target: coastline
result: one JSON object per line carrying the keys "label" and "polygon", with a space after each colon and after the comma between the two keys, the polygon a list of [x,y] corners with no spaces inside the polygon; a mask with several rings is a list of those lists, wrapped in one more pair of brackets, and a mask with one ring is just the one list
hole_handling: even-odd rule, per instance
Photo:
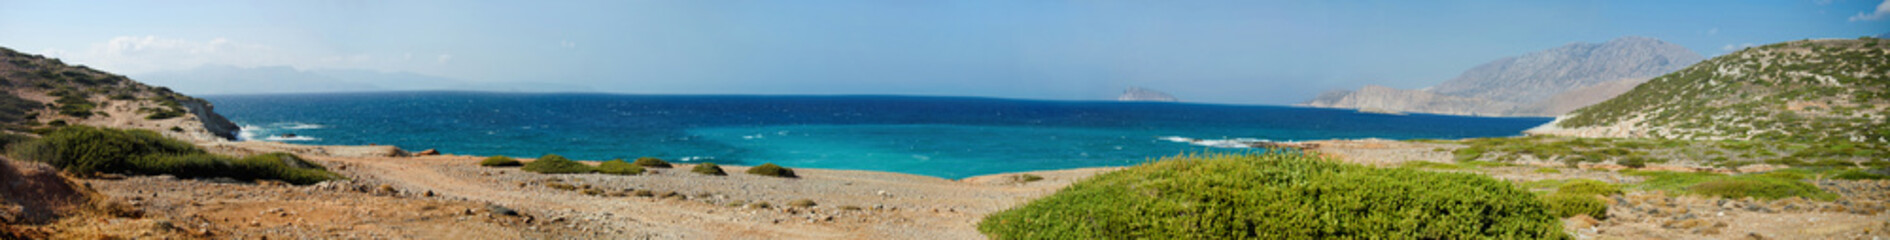
{"label": "coastline", "polygon": [[[708,176],[687,171],[696,164],[674,163],[674,168],[652,168],[642,175],[573,174],[542,174],[521,171],[518,167],[484,167],[477,164],[483,156],[447,155],[414,156],[393,146],[327,146],[250,141],[197,143],[214,153],[239,155],[291,151],[350,179],[300,186],[264,181],[254,183],[209,179],[179,179],[167,176],[136,176],[79,180],[108,196],[154,212],[146,213],[146,220],[110,223],[112,227],[142,231],[152,224],[176,224],[188,236],[227,238],[426,238],[448,236],[472,238],[829,239],[984,239],[977,226],[984,216],[1042,198],[1083,179],[1126,167],[1096,167],[989,174],[956,179],[883,171],[794,168],[799,178],[780,178],[745,174],[746,166],[723,166],[728,176]],[[1564,218],[1567,231],[1590,237],[1651,238],[1712,238],[1744,235],[1826,237],[1877,231],[1890,213],[1855,214],[1814,210],[1832,203],[1733,200],[1742,206],[1767,206],[1763,212],[1719,210],[1728,201],[1694,196],[1671,196],[1656,192],[1632,192],[1611,201],[1610,220]],[[1380,167],[1408,167],[1410,162],[1454,164],[1450,151],[1462,144],[1364,139],[1308,141],[1320,147],[1312,151],[1335,160]],[[1619,183],[1641,180],[1609,170],[1608,166],[1584,166],[1548,174],[1539,170],[1553,166],[1523,164],[1430,170],[1480,174],[1519,184],[1543,180],[1592,179]],[[1712,232],[1673,232],[1665,215],[1639,212],[1630,207],[1650,204],[1669,211],[1715,212]],[[1890,188],[1890,180],[1830,185],[1845,188]],[[1881,199],[1882,191],[1847,193],[1853,201]],[[811,206],[789,206],[802,199],[815,203]],[[1026,174],[1043,178],[1036,181],[1019,181]],[[1743,232],[1721,234],[1718,229],[1735,229]],[[579,161],[594,166],[598,161]]]}

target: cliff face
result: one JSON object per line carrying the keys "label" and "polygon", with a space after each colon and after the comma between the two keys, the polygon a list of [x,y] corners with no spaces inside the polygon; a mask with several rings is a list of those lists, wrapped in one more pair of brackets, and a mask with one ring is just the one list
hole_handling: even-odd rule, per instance
{"label": "cliff face", "polygon": [[0,97],[0,121],[0,127],[17,132],[28,132],[33,128],[62,124],[79,124],[121,128],[132,128],[152,130],[175,138],[197,141],[217,141],[234,140],[238,129],[237,125],[216,114],[208,101],[174,92],[167,88],[150,86],[122,76],[92,69],[84,66],[70,66],[56,59],[0,48],[0,90],[9,97]]}
{"label": "cliff face", "polygon": [[[1402,108],[1383,108],[1396,111],[1464,115],[1508,116],[1555,116],[1571,109],[1593,103],[1585,100],[1605,99],[1619,93],[1616,87],[1589,89],[1595,86],[1634,79],[1646,79],[1679,69],[1700,60],[1701,56],[1681,46],[1644,37],[1625,37],[1604,43],[1577,43],[1520,56],[1500,59],[1470,69],[1453,79],[1424,90],[1375,91],[1392,95],[1374,96],[1363,90],[1349,93],[1347,97],[1325,96],[1300,104],[1304,106],[1336,108],[1382,108],[1386,106],[1356,105],[1352,103],[1402,103]],[[1345,98],[1360,99],[1351,103],[1333,100]],[[1412,91],[1430,93],[1416,94]]]}
{"label": "cliff face", "polygon": [[1116,99],[1119,101],[1141,101],[1164,102],[1177,102],[1178,99],[1166,93],[1156,91],[1137,87],[1130,87]]}
{"label": "cliff face", "polygon": [[1528,133],[1596,137],[1641,137],[1687,139],[1729,139],[1786,141],[1890,142],[1890,126],[1886,126],[1886,113],[1890,107],[1890,58],[1890,40],[1865,38],[1853,40],[1844,39],[1797,41],[1750,48],[1718,57],[1648,81],[1617,97],[1576,110]]}

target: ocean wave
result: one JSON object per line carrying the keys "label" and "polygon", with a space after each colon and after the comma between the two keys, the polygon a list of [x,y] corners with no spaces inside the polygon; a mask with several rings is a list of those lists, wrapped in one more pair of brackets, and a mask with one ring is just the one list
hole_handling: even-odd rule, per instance
{"label": "ocean wave", "polygon": [[290,122],[288,123],[277,123],[278,125],[282,125],[281,129],[295,130],[312,129],[319,129],[326,128],[326,126],[318,124],[303,123],[297,122]]}
{"label": "ocean wave", "polygon": [[254,125],[242,125],[239,130],[237,138],[238,141],[243,141],[255,139],[255,136],[260,135],[259,131],[261,131],[262,127]]}
{"label": "ocean wave", "polygon": [[1265,139],[1249,138],[1217,139],[1199,139],[1175,136],[1166,136],[1162,137],[1158,137],[1158,139],[1174,142],[1185,143],[1193,145],[1220,148],[1255,148],[1255,145],[1263,143],[1297,143],[1289,141],[1274,141]]}
{"label": "ocean wave", "polygon": [[691,156],[687,157],[683,157],[677,160],[680,162],[693,162],[698,161],[711,160],[715,158],[713,157],[701,156]]}
{"label": "ocean wave", "polygon": [[[298,122],[279,122],[262,125],[248,124],[242,125],[237,134],[237,140],[242,141],[258,140],[265,141],[316,141],[321,139],[312,137],[296,135],[292,130],[307,130],[328,128],[324,125]],[[283,136],[285,135],[295,135],[297,136]]]}
{"label": "ocean wave", "polygon": [[301,136],[272,136],[266,137],[261,140],[270,141],[275,141],[279,142],[284,141],[312,141],[321,140],[317,138],[305,136]]}

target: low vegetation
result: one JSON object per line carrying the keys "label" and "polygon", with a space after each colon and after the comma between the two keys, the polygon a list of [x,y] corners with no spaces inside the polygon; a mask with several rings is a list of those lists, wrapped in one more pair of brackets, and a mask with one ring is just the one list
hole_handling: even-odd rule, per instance
{"label": "low vegetation", "polygon": [[1793,197],[1820,200],[1832,200],[1838,196],[1803,181],[1808,178],[1804,171],[1792,169],[1762,173],[1736,174],[1732,175],[1702,172],[1639,171],[1626,172],[1629,175],[1640,176],[1646,179],[1636,187],[1645,190],[1656,190],[1682,194],[1689,194],[1730,198],[1739,198],[1750,197],[1769,200]]}
{"label": "low vegetation", "polygon": [[652,157],[642,157],[637,159],[634,163],[635,165],[643,167],[656,168],[671,168],[672,164],[664,160]]}
{"label": "low vegetation", "polygon": [[1562,127],[1597,127],[1639,121],[1635,125],[1654,138],[1677,139],[1731,139],[1776,142],[1838,143],[1851,142],[1890,144],[1890,126],[1884,121],[1885,105],[1890,104],[1890,79],[1882,74],[1890,71],[1890,51],[1885,51],[1890,40],[1874,39],[1837,39],[1794,41],[1749,48],[1710,59],[1648,81],[1612,99],[1573,111],[1558,124]]}
{"label": "low vegetation", "polygon": [[513,158],[505,156],[492,156],[486,158],[479,163],[481,166],[492,167],[511,167],[522,166],[523,164],[519,161]]}
{"label": "low vegetation", "polygon": [[620,175],[636,175],[644,173],[646,170],[641,166],[629,163],[621,159],[614,159],[614,160],[603,162],[596,168],[596,172],[607,174]]}
{"label": "low vegetation", "polygon": [[1650,164],[1672,164],[1733,169],[1752,164],[1764,163],[1797,167],[1871,167],[1890,164],[1890,146],[1864,143],[1844,142],[1789,142],[1721,140],[1626,139],[1531,136],[1527,137],[1466,139],[1458,142],[1469,146],[1452,151],[1458,161],[1483,161],[1510,162],[1525,160],[1559,162],[1570,165],[1585,163],[1612,163],[1633,168],[1645,167]]}
{"label": "low vegetation", "polygon": [[554,154],[546,154],[529,163],[523,165],[522,170],[532,172],[551,174],[591,173],[596,170],[588,165],[573,161],[564,157]]}
{"label": "low vegetation", "polygon": [[1425,171],[1403,168],[1379,168],[1329,161],[1298,153],[1280,152],[1262,154],[1186,156],[1174,157],[1092,177],[1053,194],[1013,209],[990,214],[977,227],[996,239],[1124,239],[1291,238],[1426,238],[1435,239],[1486,238],[1567,238],[1558,220],[1535,194],[1499,180],[1476,174]]}
{"label": "low vegetation", "polygon": [[728,174],[718,165],[714,163],[703,163],[697,165],[691,169],[691,171],[699,174],[719,176],[724,176]]}
{"label": "low vegetation", "polygon": [[805,208],[817,206],[816,202],[810,199],[798,199],[789,202],[787,206]]}
{"label": "low vegetation", "polygon": [[1025,183],[1039,181],[1045,179],[1042,177],[1037,175],[1031,174],[1020,174],[1016,175],[1011,176],[1013,182]]}
{"label": "low vegetation", "polygon": [[1552,215],[1563,218],[1571,217],[1579,215],[1585,215],[1599,219],[1605,219],[1607,207],[1606,202],[1602,199],[1595,196],[1587,195],[1554,193],[1542,196],[1542,200],[1547,206]]}
{"label": "low vegetation", "polygon": [[327,170],[322,166],[289,153],[272,153],[239,158],[208,153],[190,143],[168,138],[148,130],[125,130],[73,125],[57,129],[40,138],[19,143],[8,148],[8,154],[14,158],[43,162],[71,173],[82,176],[103,173],[147,175],[166,174],[186,178],[228,178],[245,181],[266,179],[283,181],[295,184],[308,184],[343,178]]}
{"label": "low vegetation", "polygon": [[1623,194],[1620,186],[1590,179],[1572,179],[1570,180],[1556,180],[1551,183],[1558,185],[1554,191],[1540,197],[1555,216],[1564,218],[1580,215],[1584,215],[1599,219],[1606,219],[1607,202],[1601,197]]}
{"label": "low vegetation", "polygon": [[771,163],[765,163],[762,165],[749,168],[746,172],[750,174],[765,176],[789,178],[796,178],[798,177],[792,169],[787,168]]}

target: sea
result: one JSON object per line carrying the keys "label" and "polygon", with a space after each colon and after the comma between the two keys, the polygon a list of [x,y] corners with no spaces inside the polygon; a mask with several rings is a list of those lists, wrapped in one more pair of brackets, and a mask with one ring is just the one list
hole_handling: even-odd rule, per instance
{"label": "sea", "polygon": [[1135,165],[1168,156],[1195,153],[1260,151],[1246,147],[1250,142],[1377,138],[1386,139],[1444,139],[1515,136],[1523,130],[1545,123],[1551,118],[1491,118],[1418,114],[1400,115],[1361,113],[1351,110],[1269,106],[1142,102],[1029,100],[959,97],[883,96],[647,95],[554,93],[426,92],[380,92],[368,93],[293,94],[203,96],[214,104],[216,111],[242,126],[240,139],[322,145],[393,145],[412,151],[434,148],[444,153],[467,155],[500,155],[529,158],[549,154],[594,161],[656,157],[674,162],[749,165],[772,163],[789,167],[886,171],[954,179],[980,175],[1039,170]]}

